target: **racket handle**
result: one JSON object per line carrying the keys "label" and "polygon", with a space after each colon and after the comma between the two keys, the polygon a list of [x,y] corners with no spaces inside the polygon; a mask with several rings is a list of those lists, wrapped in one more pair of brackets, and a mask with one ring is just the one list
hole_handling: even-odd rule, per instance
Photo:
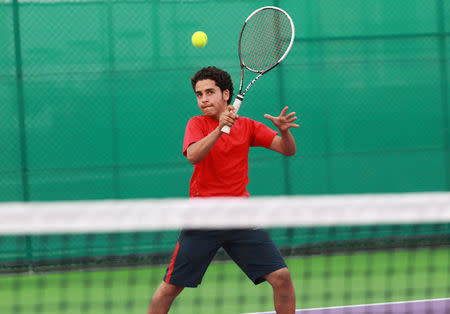
{"label": "racket handle", "polygon": [[[236,115],[238,111],[242,102],[243,98],[243,96],[239,94],[236,97],[235,101],[234,101],[232,106],[235,108],[235,113]],[[232,129],[228,126],[226,125],[222,127],[221,131],[224,133],[229,134],[231,130]]]}

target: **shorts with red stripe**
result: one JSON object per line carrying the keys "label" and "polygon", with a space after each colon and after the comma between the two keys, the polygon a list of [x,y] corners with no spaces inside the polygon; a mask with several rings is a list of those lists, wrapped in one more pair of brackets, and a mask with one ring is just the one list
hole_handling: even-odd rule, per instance
{"label": "shorts with red stripe", "polygon": [[222,247],[233,260],[255,284],[255,285],[265,281],[265,276],[279,269],[287,267],[278,249],[267,232],[262,229],[237,229],[215,230],[192,230],[190,229],[181,231],[169,266],[164,277],[165,282],[173,285],[185,287],[195,287],[199,285],[210,263],[218,250]]}

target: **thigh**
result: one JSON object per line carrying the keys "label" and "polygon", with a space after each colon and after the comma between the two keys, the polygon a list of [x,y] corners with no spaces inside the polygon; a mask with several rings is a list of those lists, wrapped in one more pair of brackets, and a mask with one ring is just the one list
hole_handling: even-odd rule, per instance
{"label": "thigh", "polygon": [[180,233],[171,261],[164,277],[164,282],[174,285],[184,287],[197,287],[201,282],[205,272],[214,256],[221,245],[220,240],[212,234],[206,231],[200,230],[183,230]]}
{"label": "thigh", "polygon": [[258,284],[265,281],[265,276],[281,268],[287,267],[278,249],[268,233],[262,229],[248,229],[246,230],[239,230],[233,231],[231,236],[228,237],[224,245],[224,248],[229,255],[255,284]]}

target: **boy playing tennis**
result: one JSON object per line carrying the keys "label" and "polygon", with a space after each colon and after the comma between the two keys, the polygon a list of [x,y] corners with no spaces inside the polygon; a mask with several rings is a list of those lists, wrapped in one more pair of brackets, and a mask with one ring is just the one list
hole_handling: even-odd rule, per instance
{"label": "boy playing tennis", "polygon": [[[294,155],[296,151],[296,144],[289,129],[300,127],[292,122],[296,121],[295,112],[287,114],[286,106],[278,117],[263,115],[278,128],[281,136],[261,123],[244,117],[238,118],[229,104],[233,95],[233,87],[230,75],[226,72],[214,67],[207,67],[200,70],[190,79],[196,95],[199,108],[204,115],[191,118],[187,125],[184,140],[183,153],[191,163],[195,165],[190,184],[189,197],[213,197],[220,196],[243,197],[250,196],[246,188],[248,181],[248,154],[250,146],[261,146],[288,156]],[[147,314],[168,313],[173,300],[186,287],[195,287],[199,285],[206,270],[218,249],[222,247],[254,283],[258,284],[267,280],[273,288],[274,304],[277,313],[295,314],[295,293],[290,273],[278,250],[268,234],[263,229],[192,230],[181,230],[169,267],[162,282],[153,295]],[[225,125],[232,127],[229,135],[222,133],[221,129]]]}

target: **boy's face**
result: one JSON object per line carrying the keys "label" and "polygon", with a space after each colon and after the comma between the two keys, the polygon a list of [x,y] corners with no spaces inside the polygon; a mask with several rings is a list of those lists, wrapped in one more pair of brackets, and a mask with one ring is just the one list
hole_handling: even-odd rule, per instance
{"label": "boy's face", "polygon": [[214,80],[208,79],[197,81],[195,87],[195,91],[197,98],[198,105],[201,111],[206,115],[216,120],[219,120],[220,115],[228,106],[229,93],[228,89],[222,92],[218,86],[216,85]]}

